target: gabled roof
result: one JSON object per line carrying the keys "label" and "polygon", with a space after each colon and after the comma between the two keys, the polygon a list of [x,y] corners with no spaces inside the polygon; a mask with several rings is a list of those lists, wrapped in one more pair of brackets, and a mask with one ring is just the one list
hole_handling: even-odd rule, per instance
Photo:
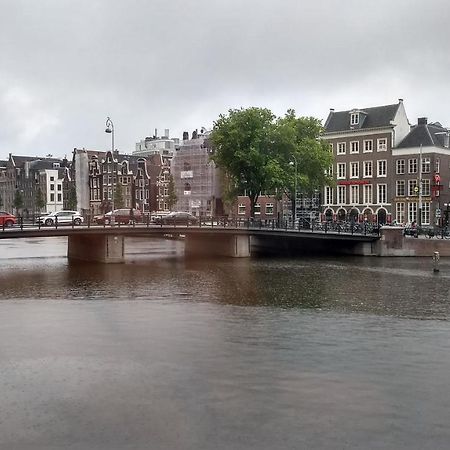
{"label": "gabled roof", "polygon": [[[393,121],[399,107],[400,103],[396,104],[388,105],[343,111],[330,111],[329,115],[324,125],[325,133],[342,132],[348,131],[369,129],[373,128],[392,127],[391,121]],[[351,127],[350,122],[350,114],[353,112],[359,112],[361,121],[357,127]]]}
{"label": "gabled roof", "polygon": [[444,145],[444,140],[448,130],[442,126],[439,122],[428,124],[425,118],[418,120],[418,124],[413,127],[410,132],[400,143],[396,148],[405,148],[420,147],[421,144],[424,147],[429,146],[444,147],[449,148]]}

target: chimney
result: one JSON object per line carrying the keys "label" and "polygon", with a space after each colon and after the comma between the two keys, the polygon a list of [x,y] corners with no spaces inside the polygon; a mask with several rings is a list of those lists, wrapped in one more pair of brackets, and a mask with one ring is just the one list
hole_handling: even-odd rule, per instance
{"label": "chimney", "polygon": [[425,117],[418,118],[418,122],[417,120],[418,125],[427,125],[427,119],[426,117]]}
{"label": "chimney", "polygon": [[183,140],[189,140],[189,133],[186,131],[184,131],[183,134]]}
{"label": "chimney", "polygon": [[334,108],[330,108],[330,113],[332,113],[336,110]]}
{"label": "chimney", "polygon": [[157,128],[155,128],[154,138],[156,139],[158,136]]}
{"label": "chimney", "polygon": [[403,103],[403,99],[401,98],[398,99],[399,103]]}
{"label": "chimney", "polygon": [[168,139],[169,137],[169,129],[165,129],[164,136],[164,137]]}

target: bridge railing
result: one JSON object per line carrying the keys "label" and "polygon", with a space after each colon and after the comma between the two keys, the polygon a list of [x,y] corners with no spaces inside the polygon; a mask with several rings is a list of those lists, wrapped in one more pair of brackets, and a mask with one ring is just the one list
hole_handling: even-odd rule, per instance
{"label": "bridge railing", "polygon": [[[365,223],[343,222],[321,222],[297,221],[278,219],[269,219],[230,217],[221,216],[217,217],[202,217],[194,224],[187,223],[157,224],[152,221],[150,216],[145,216],[142,222],[133,222],[129,224],[125,224],[118,222],[106,224],[107,223],[97,224],[88,216],[80,225],[74,220],[67,223],[63,223],[56,221],[51,225],[39,222],[38,223],[18,217],[13,229],[27,230],[34,229],[57,229],[61,227],[70,227],[74,229],[87,228],[104,229],[108,229],[112,227],[119,228],[143,228],[166,227],[174,228],[187,227],[222,229],[238,228],[239,229],[256,229],[294,231],[305,233],[331,233],[344,234],[375,235],[379,235],[379,226],[375,224]],[[6,232],[11,228],[4,225],[0,228],[0,232]]]}

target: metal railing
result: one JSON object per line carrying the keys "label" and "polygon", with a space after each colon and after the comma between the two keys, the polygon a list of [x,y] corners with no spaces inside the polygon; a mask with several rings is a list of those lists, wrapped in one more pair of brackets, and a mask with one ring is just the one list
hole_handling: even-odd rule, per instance
{"label": "metal railing", "polygon": [[279,220],[275,219],[243,218],[231,218],[222,216],[218,217],[202,217],[193,219],[193,221],[166,221],[162,219],[154,221],[148,214],[138,221],[134,220],[127,224],[119,222],[98,224],[92,220],[89,216],[79,225],[76,218],[69,222],[60,223],[57,219],[50,225],[45,225],[45,222],[35,222],[31,219],[17,218],[17,223],[10,227],[3,225],[0,229],[1,232],[7,232],[8,229],[19,229],[23,230],[38,229],[57,229],[63,227],[70,227],[74,229],[91,228],[99,229],[122,228],[152,228],[156,227],[183,228],[189,227],[219,229],[228,229],[232,228],[239,229],[253,229],[307,233],[337,234],[378,235],[380,227],[376,224],[349,222],[319,222]]}

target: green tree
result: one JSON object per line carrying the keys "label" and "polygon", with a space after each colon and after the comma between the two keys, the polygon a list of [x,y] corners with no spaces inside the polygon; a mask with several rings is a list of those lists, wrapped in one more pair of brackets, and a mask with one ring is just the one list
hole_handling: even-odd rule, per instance
{"label": "green tree", "polygon": [[119,209],[124,208],[124,201],[122,184],[120,182],[116,185],[114,193],[114,207],[115,209]]}
{"label": "green tree", "polygon": [[295,212],[295,192],[311,196],[314,190],[319,189],[325,185],[333,185],[333,180],[326,170],[332,165],[333,157],[328,143],[321,138],[323,130],[320,120],[313,117],[295,117],[295,110],[288,110],[285,116],[277,120],[276,134],[275,139],[278,144],[279,150],[280,166],[284,168],[284,174],[275,182],[282,184],[277,187],[283,190],[290,200],[293,216]]}
{"label": "green tree", "polygon": [[169,210],[173,209],[172,208],[176,203],[178,199],[176,194],[174,180],[172,175],[170,175],[168,187],[168,193],[167,202]]}
{"label": "green tree", "polygon": [[273,138],[275,127],[275,117],[269,109],[252,107],[245,109],[230,109],[227,115],[220,115],[214,126],[210,137],[214,152],[212,159],[226,174],[228,181],[226,188],[225,197],[245,193],[249,197],[251,208],[250,214],[253,218],[256,203],[261,192],[268,191],[273,185],[273,179],[277,177],[279,169],[277,162],[277,149]]}
{"label": "green tree", "polygon": [[45,207],[46,203],[44,197],[44,196],[40,187],[39,186],[36,192],[36,196],[35,205],[38,212],[42,212],[40,211]]}
{"label": "green tree", "polygon": [[69,188],[68,190],[67,203],[67,208],[70,210],[77,210],[77,203],[76,186],[72,184]]}
{"label": "green tree", "polygon": [[15,208],[17,213],[19,213],[19,211],[24,205],[24,201],[22,193],[20,190],[16,190],[15,193],[13,203],[13,207]]}

